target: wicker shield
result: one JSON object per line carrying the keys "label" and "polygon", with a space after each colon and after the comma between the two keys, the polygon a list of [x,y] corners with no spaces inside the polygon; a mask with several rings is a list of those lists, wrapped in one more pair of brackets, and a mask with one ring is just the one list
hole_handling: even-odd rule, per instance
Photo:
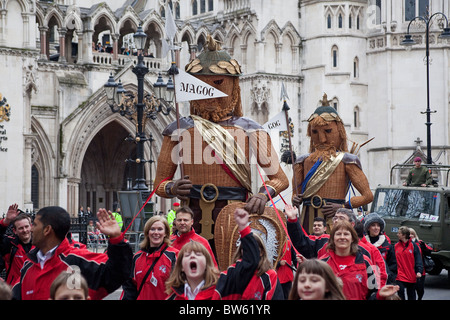
{"label": "wicker shield", "polygon": [[[220,212],[215,223],[215,247],[220,271],[226,270],[228,266],[235,262],[233,260],[236,249],[239,245],[239,232],[234,219],[234,213],[235,209],[244,207],[246,203],[240,202],[234,202],[224,207]],[[264,215],[250,214],[250,226],[253,233],[261,237],[266,246],[267,254],[270,260],[271,258],[275,267],[283,253],[283,248],[287,238],[286,234],[274,208],[272,207],[265,207]],[[285,220],[284,214],[280,214],[284,224]]]}

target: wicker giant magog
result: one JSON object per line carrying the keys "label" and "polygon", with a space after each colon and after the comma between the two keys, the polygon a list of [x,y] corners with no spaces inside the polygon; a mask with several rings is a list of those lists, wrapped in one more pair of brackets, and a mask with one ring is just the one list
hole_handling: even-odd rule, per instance
{"label": "wicker giant magog", "polygon": [[[269,199],[268,191],[273,198],[287,188],[289,182],[279,163],[277,154],[273,148],[270,137],[259,124],[251,119],[243,117],[242,111],[239,82],[241,71],[240,65],[209,36],[202,52],[185,67],[187,72],[227,95],[227,97],[190,101],[190,115],[179,119],[179,126],[175,120],[163,132],[164,139],[157,164],[155,183],[158,188],[156,192],[159,196],[167,198],[177,197],[194,211],[194,230],[213,243],[217,217],[221,209],[233,202],[245,203],[245,208],[251,214],[263,214],[265,205]],[[265,173],[267,190],[260,180],[258,184],[260,187],[257,193],[252,194],[251,167],[251,155]],[[179,165],[183,167],[184,177],[174,176]]]}

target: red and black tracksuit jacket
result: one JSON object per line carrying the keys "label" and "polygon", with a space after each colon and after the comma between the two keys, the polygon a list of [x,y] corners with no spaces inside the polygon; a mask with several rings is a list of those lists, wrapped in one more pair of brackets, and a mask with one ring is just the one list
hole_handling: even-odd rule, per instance
{"label": "red and black tracksuit jacket", "polygon": [[257,274],[257,269],[260,259],[260,252],[259,247],[251,231],[250,227],[241,231],[241,247],[243,251],[242,258],[235,263],[228,267],[226,271],[222,272],[217,283],[214,295],[212,300],[269,300],[284,299],[283,292],[275,270],[271,269],[259,276]]}
{"label": "red and black tracksuit jacket", "polygon": [[417,279],[416,277],[416,273],[423,273],[423,266],[422,259],[419,247],[413,242],[409,239],[406,243],[400,241],[395,244],[395,253],[397,261],[397,276],[396,280],[409,283],[416,283]]}
{"label": "red and black tracksuit jacket", "polygon": [[307,233],[299,223],[298,219],[292,220],[288,219],[287,223],[287,227],[288,233],[292,243],[299,253],[301,253],[304,257],[308,259],[313,258],[317,258],[319,254],[326,246],[329,240],[329,234],[324,234],[320,236],[308,235]]}
{"label": "red and black tracksuit jacket", "polygon": [[[131,276],[122,286],[123,289],[122,300],[165,300],[167,296],[165,284],[168,279],[175,264],[179,249],[178,250],[170,246],[166,248],[166,244],[164,244],[152,253],[147,250],[141,250],[136,253],[133,258],[132,272]],[[149,269],[156,260],[153,268],[143,285],[142,282]],[[142,285],[142,288],[140,294],[138,291],[141,286]]]}
{"label": "red and black tracksuit jacket", "polygon": [[327,255],[322,256],[321,260],[325,261],[332,269],[335,275],[341,279],[343,283],[343,291],[347,300],[372,300],[381,298],[377,295],[379,287],[379,284],[370,259],[365,255],[358,251],[351,264],[344,266],[338,264],[335,251],[327,250]]}
{"label": "red and black tracksuit jacket", "polygon": [[3,225],[3,219],[0,223],[0,254],[3,258],[5,263],[6,274],[6,278],[5,280],[9,285],[14,286],[20,278],[20,271],[25,261],[28,259],[27,254],[34,246],[32,246],[31,242],[27,244],[22,243],[17,235],[9,236],[5,235],[8,226]]}
{"label": "red and black tracksuit jacket", "polygon": [[86,279],[89,287],[89,296],[94,300],[100,300],[117,289],[127,280],[131,273],[131,269],[133,253],[129,244],[123,241],[123,236],[111,240],[110,238],[107,253],[95,253],[88,250],[75,248],[69,244],[68,240],[64,239],[58,246],[53,254],[45,263],[42,269],[37,257],[38,248],[35,248],[28,253],[29,260],[26,261],[21,271],[20,281],[13,288],[13,299],[18,300],[48,300],[50,297],[50,287],[52,282],[61,272],[66,271],[72,266],[75,271],[79,270]]}

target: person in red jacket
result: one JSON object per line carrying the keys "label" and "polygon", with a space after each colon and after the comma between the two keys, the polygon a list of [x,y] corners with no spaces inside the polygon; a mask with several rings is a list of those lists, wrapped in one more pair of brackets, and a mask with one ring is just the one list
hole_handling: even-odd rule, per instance
{"label": "person in red jacket", "polygon": [[122,296],[122,300],[165,300],[167,296],[165,285],[176,262],[178,250],[170,246],[170,227],[165,217],[161,216],[152,216],[146,223],[144,227],[144,239],[140,244],[140,249],[133,257],[132,276],[122,285],[123,291]]}
{"label": "person in red jacket", "polygon": [[290,291],[292,287],[292,282],[294,278],[294,272],[297,261],[295,253],[292,249],[292,245],[289,238],[285,243],[283,250],[283,254],[281,258],[277,264],[276,271],[279,281],[283,290],[284,298],[287,299]]}
{"label": "person in red jacket", "polygon": [[36,247],[28,253],[28,259],[21,270],[20,280],[13,288],[13,299],[20,300],[48,300],[50,296],[50,287],[52,282],[61,272],[73,270],[82,274],[87,280],[89,287],[89,296],[94,300],[102,299],[110,293],[118,289],[130,275],[133,255],[130,245],[126,243],[118,225],[111,212],[101,208],[97,214],[98,220],[97,225],[101,232],[109,237],[109,245],[106,253],[94,253],[84,249],[75,248],[69,244],[66,235],[70,228],[70,214],[64,209],[57,206],[43,207],[38,211],[32,224],[32,244]]}
{"label": "person in red jacket", "polygon": [[[20,278],[20,270],[27,259],[27,254],[33,247],[31,240],[31,218],[25,213],[20,213],[20,211],[17,204],[12,204],[8,209],[5,218],[0,221],[0,252],[5,262],[6,274],[5,281],[12,287]],[[13,236],[7,236],[6,232],[9,225],[12,225]]]}
{"label": "person in red jacket", "polygon": [[166,292],[168,296],[167,300],[211,300],[214,293],[215,288],[219,272],[217,268],[214,264],[210,253],[202,243],[195,241],[190,241],[183,246],[179,252],[176,263],[171,275],[166,283]]}
{"label": "person in red jacket", "polygon": [[377,247],[386,263],[387,270],[388,274],[388,283],[395,283],[395,279],[397,272],[397,261],[395,255],[394,246],[390,242],[389,238],[384,234],[385,224],[384,219],[374,212],[372,212],[364,217],[363,222],[364,223],[365,239],[370,243]]}
{"label": "person in red jacket", "polygon": [[334,273],[343,281],[343,291],[347,300],[362,300],[383,299],[393,295],[399,288],[393,285],[386,285],[380,288],[371,260],[360,252],[358,244],[359,240],[358,236],[353,226],[347,221],[342,221],[333,224],[333,228],[330,235],[330,241],[327,247],[327,254],[319,258],[328,263]]}
{"label": "person in red jacket", "polygon": [[396,283],[400,286],[399,295],[402,300],[405,300],[405,288],[406,290],[408,300],[416,300],[416,295],[415,290],[417,279],[422,276],[423,269],[423,265],[419,247],[410,239],[410,232],[408,227],[403,226],[399,228],[397,235],[399,240],[394,246],[397,263],[397,274]]}
{"label": "person in red jacket", "polygon": [[205,246],[205,247],[211,255],[214,264],[217,268],[218,265],[213,251],[208,240],[196,233],[193,227],[194,221],[194,214],[191,208],[184,206],[177,209],[176,213],[176,217],[174,223],[176,227],[176,231],[172,236],[172,247],[179,250],[187,243],[191,241],[195,241],[200,243]]}
{"label": "person in red jacket", "polygon": [[219,276],[219,272],[212,262],[212,258],[208,250],[198,242],[192,241],[183,246],[179,253],[175,267],[169,279],[166,283],[167,292],[170,294],[168,300],[206,300],[235,299],[240,297],[251,281],[260,261],[260,253],[257,241],[248,225],[249,219],[249,215],[247,211],[238,208],[235,212],[234,216],[240,235],[242,258],[232,265],[224,272]]}
{"label": "person in red jacket", "polygon": [[[248,237],[242,238],[241,232],[241,243],[240,248],[236,251],[234,259],[235,263],[228,267],[228,269],[222,272],[216,287],[216,292],[213,298],[215,300],[284,300],[284,295],[283,290],[277,276],[277,272],[272,268],[272,264],[268,257],[264,242],[258,235],[253,235],[257,245],[258,250],[244,247],[244,241]],[[255,261],[257,264],[256,268],[252,268]]]}
{"label": "person in red jacket", "polygon": [[424,241],[419,238],[416,232],[413,228],[409,228],[410,230],[410,237],[413,242],[419,247],[421,254],[423,266],[422,276],[421,277],[417,279],[416,285],[416,289],[417,295],[418,300],[422,300],[423,297],[425,292],[425,283],[426,271],[425,260],[426,258],[431,256],[431,252],[433,251],[433,248],[427,245]]}
{"label": "person in red jacket", "polygon": [[[294,246],[298,251],[302,255],[306,258],[320,258],[327,253],[327,246],[329,242],[329,238],[322,238],[322,236],[318,238],[309,236],[309,238],[303,228],[299,225],[297,214],[297,209],[289,205],[285,206],[287,217],[288,215],[287,227],[290,238]],[[374,252],[378,255],[372,257],[372,255],[363,243],[359,243],[359,249],[361,253],[368,257],[372,265],[379,265],[380,278],[387,279],[387,273],[385,264],[379,252]],[[344,208],[339,208],[332,219],[333,225],[340,222],[345,221],[349,222],[354,227],[359,220],[356,217],[352,210]]]}
{"label": "person in red jacket", "polygon": [[[372,264],[374,267],[374,272],[376,276],[379,283],[380,287],[383,287],[388,281],[388,269],[385,261],[381,253],[376,246],[370,243],[364,236],[364,226],[363,221],[357,220],[354,226],[355,231],[357,232],[359,240],[359,246],[363,247],[370,253]],[[393,282],[389,282],[389,284],[394,284]]]}

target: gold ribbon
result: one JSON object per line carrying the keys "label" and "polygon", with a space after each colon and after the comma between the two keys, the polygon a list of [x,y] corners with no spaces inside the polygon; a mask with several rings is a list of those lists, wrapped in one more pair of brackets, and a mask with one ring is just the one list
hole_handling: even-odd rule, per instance
{"label": "gold ribbon", "polygon": [[221,126],[217,124],[195,115],[191,115],[191,117],[194,121],[195,126],[202,136],[205,142],[206,142],[210,145],[217,155],[232,172],[242,185],[242,186],[251,192],[251,186],[249,182],[251,174],[250,167],[243,151],[229,132]]}
{"label": "gold ribbon", "polygon": [[344,152],[339,152],[336,157],[331,157],[329,161],[322,162],[307,184],[305,191],[303,194],[303,198],[308,198],[316,194],[323,185],[328,179],[337,167],[342,160],[345,154]]}

